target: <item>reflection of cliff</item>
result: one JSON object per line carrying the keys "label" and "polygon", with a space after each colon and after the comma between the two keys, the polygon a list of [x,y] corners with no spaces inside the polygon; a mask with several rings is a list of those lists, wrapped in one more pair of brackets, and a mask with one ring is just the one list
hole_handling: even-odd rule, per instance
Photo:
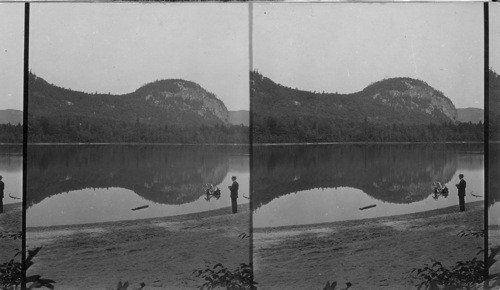
{"label": "reflection of cliff", "polygon": [[458,151],[469,150],[482,151],[482,145],[440,145],[343,145],[321,146],[281,146],[257,147],[253,149],[252,170],[252,184],[254,208],[259,207],[278,197],[294,192],[307,190],[315,188],[325,188],[348,187],[356,188],[381,201],[395,203],[409,203],[425,199],[432,193],[431,186],[433,182],[438,181],[446,183],[450,181],[457,169]]}
{"label": "reflection of cliff", "polygon": [[30,146],[28,150],[27,203],[31,205],[38,203],[46,198],[59,193],[89,188],[100,188],[117,187],[131,190],[144,198],[158,203],[169,204],[180,204],[190,202],[195,200],[204,194],[204,188],[207,183],[221,183],[228,171],[228,159],[231,154],[242,152],[246,153],[249,148],[202,146],[110,146]]}

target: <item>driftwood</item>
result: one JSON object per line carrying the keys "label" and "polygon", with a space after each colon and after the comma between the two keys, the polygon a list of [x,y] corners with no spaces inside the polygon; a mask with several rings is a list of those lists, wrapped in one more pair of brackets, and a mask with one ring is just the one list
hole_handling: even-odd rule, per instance
{"label": "driftwood", "polygon": [[9,193],[9,197],[13,198],[14,199],[21,199],[21,198],[13,196]]}
{"label": "driftwood", "polygon": [[363,210],[375,207],[377,206],[374,204],[372,205],[371,205],[359,208],[359,210]]}
{"label": "driftwood", "polygon": [[473,194],[473,192],[469,193],[471,194],[471,196],[478,197],[482,197],[484,196],[478,195]]}
{"label": "driftwood", "polygon": [[132,209],[132,211],[134,211],[146,208],[150,207],[148,206],[150,205],[145,205],[143,206],[137,207]]}

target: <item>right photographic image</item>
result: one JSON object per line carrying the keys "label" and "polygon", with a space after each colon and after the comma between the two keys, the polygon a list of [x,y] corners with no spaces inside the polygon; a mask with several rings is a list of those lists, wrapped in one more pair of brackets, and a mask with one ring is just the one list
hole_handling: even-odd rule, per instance
{"label": "right photographic image", "polygon": [[[253,3],[252,66],[250,83],[252,146],[251,179],[254,279],[260,289],[408,289],[418,287],[464,287],[484,282],[485,209],[484,88],[485,72],[484,3],[302,3],[288,4]],[[493,103],[499,67],[490,70],[490,109]],[[489,206],[496,207],[494,194]],[[499,223],[490,217],[490,226]]]}

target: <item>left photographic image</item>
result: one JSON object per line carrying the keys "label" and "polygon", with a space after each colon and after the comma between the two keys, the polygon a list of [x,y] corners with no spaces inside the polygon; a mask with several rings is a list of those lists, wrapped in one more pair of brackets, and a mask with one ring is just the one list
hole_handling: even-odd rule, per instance
{"label": "left photographic image", "polygon": [[20,286],[21,278],[22,200],[22,159],[23,150],[22,146],[23,138],[23,90],[24,58],[23,54],[24,46],[24,4],[18,3],[0,3],[0,118],[0,289],[13,289]]}
{"label": "left photographic image", "polygon": [[243,285],[251,283],[249,184],[250,175],[249,118],[249,14],[247,4],[224,5],[220,4],[195,5],[183,4],[44,3],[31,5],[30,30],[27,181],[26,188],[26,251],[38,251],[26,276],[37,275],[54,281],[55,289],[114,289],[129,285],[134,289],[146,287],[169,289]]}

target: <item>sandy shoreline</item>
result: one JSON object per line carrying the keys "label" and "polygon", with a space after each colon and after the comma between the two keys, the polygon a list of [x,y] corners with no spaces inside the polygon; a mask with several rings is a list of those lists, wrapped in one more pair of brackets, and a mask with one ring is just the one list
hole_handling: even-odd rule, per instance
{"label": "sandy shoreline", "polygon": [[120,281],[128,281],[135,287],[142,282],[146,283],[148,289],[192,289],[202,284],[201,280],[192,275],[193,269],[204,269],[207,264],[211,266],[220,263],[232,270],[241,263],[250,263],[249,238],[242,239],[238,236],[243,233],[249,234],[249,222],[250,218],[248,204],[239,205],[239,214],[231,214],[230,207],[196,214],[131,221],[125,221],[80,225],[27,228],[27,247],[43,246],[28,274],[38,274],[56,281],[56,289],[111,289]]}
{"label": "sandy shoreline", "polygon": [[[415,281],[411,279],[409,273],[413,267],[421,267],[435,258],[449,265],[458,261],[475,257],[479,247],[483,246],[483,240],[472,237],[461,238],[456,235],[460,230],[480,230],[483,225],[483,201],[467,203],[467,211],[463,213],[457,212],[456,206],[424,212],[396,216],[310,225],[254,229],[253,252],[256,280],[260,289],[320,289],[327,281],[350,282],[354,284],[354,289],[400,289],[413,288]],[[57,280],[56,289],[111,289],[119,281],[130,281],[134,286],[141,282],[147,283],[147,288],[177,289],[196,288],[202,282],[191,274],[193,270],[220,262],[232,269],[240,263],[249,263],[249,240],[237,237],[242,233],[249,233],[249,205],[240,205],[238,214],[231,215],[229,208],[194,214],[140,220],[81,225],[27,228],[27,243],[29,247],[44,246],[29,273]]]}
{"label": "sandy shoreline", "polygon": [[478,230],[483,228],[483,201],[467,203],[467,212],[459,213],[456,206],[424,212],[395,216],[303,226],[255,229],[253,233],[255,278],[259,285],[259,289],[320,289],[328,281],[336,281],[341,285],[347,282],[353,283],[353,289],[402,289],[415,288],[417,281],[410,278],[410,272],[414,267],[419,268],[435,259],[448,266],[460,260],[467,260],[475,257],[479,247],[483,247],[484,239],[469,237],[458,237],[457,233],[463,230]]}

